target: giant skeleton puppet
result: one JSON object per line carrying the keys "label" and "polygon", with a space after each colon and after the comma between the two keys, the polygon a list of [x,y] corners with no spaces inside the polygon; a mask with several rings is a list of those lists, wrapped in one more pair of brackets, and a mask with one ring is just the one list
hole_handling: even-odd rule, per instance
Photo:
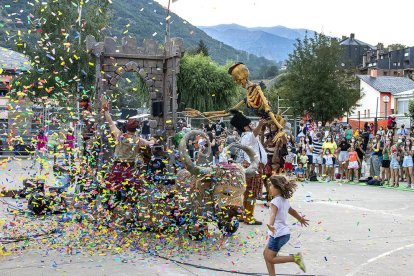
{"label": "giant skeleton puppet", "polygon": [[275,115],[272,111],[266,97],[261,89],[260,85],[253,83],[248,80],[249,74],[248,68],[242,63],[236,63],[229,68],[228,72],[236,83],[247,90],[246,97],[245,99],[241,101],[233,107],[227,110],[222,111],[200,112],[197,110],[188,108],[185,110],[185,114],[190,117],[202,116],[208,119],[231,116],[230,110],[238,110],[245,104],[249,108],[254,110],[258,116],[265,118],[270,118],[271,123],[275,124],[277,128],[277,132],[273,140],[276,143],[284,143],[286,135],[284,127],[285,129],[286,121],[279,115]]}

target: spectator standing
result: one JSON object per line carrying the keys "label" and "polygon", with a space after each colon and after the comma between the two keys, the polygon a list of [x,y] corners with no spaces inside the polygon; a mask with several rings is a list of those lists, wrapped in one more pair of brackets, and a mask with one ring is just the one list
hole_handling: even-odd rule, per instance
{"label": "spectator standing", "polygon": [[[350,150],[349,148],[349,155],[348,174],[348,179],[349,181],[353,181],[355,178],[357,183],[359,180],[359,176],[358,172],[361,162],[356,151],[355,150],[354,146],[351,146]],[[352,173],[353,171],[354,175],[352,175]],[[351,177],[355,176],[354,177],[354,178]]]}
{"label": "spectator standing", "polygon": [[340,142],[339,147],[340,150],[338,158],[339,164],[339,171],[340,179],[347,179],[347,173],[348,165],[349,153],[348,151],[351,146],[345,138],[342,138]]}
{"label": "spectator standing", "polygon": [[222,120],[222,119],[216,122],[218,123],[215,124],[215,128],[216,136],[218,136],[222,135],[223,131],[224,133],[225,126],[224,122]]}
{"label": "spectator standing", "polygon": [[394,115],[390,115],[387,120],[387,127],[389,131],[392,131],[395,127],[396,123],[395,121],[395,117]]}
{"label": "spectator standing", "polygon": [[[240,138],[237,132],[238,131],[233,131],[227,136],[226,141],[226,146],[231,145],[229,144],[235,143],[240,141]],[[238,148],[234,147],[230,149],[230,155],[232,160],[235,160],[237,156],[237,149]]]}
{"label": "spectator standing", "polygon": [[324,156],[323,156],[325,168],[326,168],[325,170],[327,177],[326,181],[329,182],[334,179],[334,169],[335,161],[334,163],[335,158],[334,154],[332,154],[331,150],[328,148],[327,147],[324,151]]}
{"label": "spectator standing", "polygon": [[34,141],[36,153],[36,155],[33,160],[33,163],[31,167],[32,169],[36,164],[37,158],[40,158],[40,170],[43,170],[43,164],[45,161],[47,150],[46,146],[48,142],[48,139],[45,133],[44,134],[44,130],[40,130],[38,134],[34,137]]}
{"label": "spectator standing", "polygon": [[194,141],[191,139],[189,139],[187,143],[187,144],[188,153],[190,157],[194,162],[194,150],[195,152]]}
{"label": "spectator standing", "polygon": [[[330,154],[334,155],[335,154],[337,149],[337,144],[336,146],[335,140],[334,142],[331,134],[330,134],[326,137],[326,141],[323,144],[322,148],[322,152],[326,152],[327,149],[329,149]],[[335,159],[333,159],[333,164],[335,164]],[[327,165],[326,163],[322,164],[326,167]],[[326,171],[325,169],[326,174],[329,174]],[[331,180],[333,180],[332,178]]]}
{"label": "spectator standing", "polygon": [[413,172],[413,159],[412,142],[410,138],[407,138],[404,145],[403,150],[403,165],[404,171],[408,184],[406,188],[414,188],[414,185],[412,184]]}
{"label": "spectator standing", "polygon": [[297,162],[295,162],[296,155],[292,152],[292,148],[290,147],[287,148],[288,152],[288,155],[284,156],[286,157],[283,157],[285,161],[284,166],[285,172],[290,175],[293,170],[293,164]]}
{"label": "spectator standing", "polygon": [[143,137],[145,140],[149,140],[150,136],[151,136],[150,133],[150,129],[149,120],[144,120],[143,123],[141,130],[142,139]]}
{"label": "spectator standing", "polygon": [[309,159],[306,153],[306,151],[307,150],[303,149],[300,156],[299,157],[300,163],[299,161],[298,165],[301,164],[307,178],[309,177],[309,172],[308,167]]}
{"label": "spectator standing", "polygon": [[393,145],[391,148],[391,159],[390,163],[391,173],[391,187],[398,187],[399,185],[399,174],[400,166],[399,161],[400,157],[398,149],[396,145]]}
{"label": "spectator standing", "polygon": [[321,133],[317,133],[313,139],[312,142],[312,171],[315,172],[315,169],[317,166],[318,170],[318,175],[321,176],[322,174],[322,143],[321,141],[322,135]]}
{"label": "spectator standing", "polygon": [[57,162],[57,158],[58,148],[60,143],[59,139],[59,135],[58,132],[55,132],[49,131],[48,142],[48,146],[51,151],[52,151],[53,155],[53,163],[55,166]]}
{"label": "spectator standing", "polygon": [[345,132],[345,137],[347,141],[350,141],[353,136],[353,134],[352,127],[349,125],[348,124]]}
{"label": "spectator standing", "polygon": [[354,146],[355,150],[356,151],[361,162],[358,172],[359,172],[359,176],[362,177],[362,169],[364,164],[364,160],[365,152],[363,149],[363,142],[362,138],[360,138],[355,142]]}
{"label": "spectator standing", "polygon": [[410,130],[409,134],[410,138],[414,138],[414,126],[410,128]]}
{"label": "spectator standing", "polygon": [[211,145],[212,159],[213,164],[215,164],[218,162],[219,144],[218,140],[214,131],[212,132],[207,133],[210,140]]}
{"label": "spectator standing", "polygon": [[381,137],[384,137],[385,133],[385,132],[382,126],[378,129],[377,134],[381,135]]}
{"label": "spectator standing", "polygon": [[364,127],[362,134],[362,138],[364,139],[363,146],[363,150],[366,151],[368,143],[370,139],[370,131],[369,127],[368,122],[365,122]]}
{"label": "spectator standing", "polygon": [[[387,136],[385,142],[384,146],[383,151],[382,150],[383,155],[381,167],[381,176],[382,184],[389,184],[390,176],[390,155],[391,141]],[[384,182],[386,181],[387,183]]]}
{"label": "spectator standing", "polygon": [[379,135],[376,135],[373,139],[372,144],[372,148],[373,152],[371,157],[370,170],[370,175],[376,179],[378,179],[380,175],[380,169],[381,165],[382,153],[383,148],[381,146],[381,140]]}
{"label": "spectator standing", "polygon": [[212,132],[214,130],[215,132],[216,128],[215,124],[214,124],[210,121],[206,127],[206,132]]}

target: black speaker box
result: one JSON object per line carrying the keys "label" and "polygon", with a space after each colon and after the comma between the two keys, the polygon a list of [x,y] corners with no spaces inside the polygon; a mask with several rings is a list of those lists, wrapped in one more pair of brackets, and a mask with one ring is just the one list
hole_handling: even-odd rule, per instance
{"label": "black speaker box", "polygon": [[160,117],[163,116],[163,102],[157,101],[159,102],[153,102],[152,105],[152,116],[156,117]]}

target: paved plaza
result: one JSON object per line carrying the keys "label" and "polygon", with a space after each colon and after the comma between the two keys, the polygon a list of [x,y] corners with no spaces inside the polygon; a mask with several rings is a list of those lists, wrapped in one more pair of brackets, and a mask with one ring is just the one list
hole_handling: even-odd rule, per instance
{"label": "paved plaza", "polygon": [[[281,254],[302,252],[307,266],[307,275],[412,275],[414,268],[414,192],[374,187],[336,183],[317,183],[299,183],[298,189],[291,202],[292,206],[305,214],[310,221],[309,228],[301,228],[294,224],[294,220],[290,219],[292,233],[290,242],[283,248]],[[0,257],[0,275],[223,275],[227,275],[231,272],[240,272],[246,275],[265,275],[266,268],[261,254],[266,243],[266,226],[248,226],[242,224],[236,236],[222,239],[217,235],[212,235],[208,241],[200,242],[190,241],[183,254],[178,247],[157,251],[160,256],[168,256],[169,261],[140,251],[125,250],[117,254],[99,253],[98,248],[90,250],[79,249],[71,254],[50,246],[50,238],[39,241],[32,246],[27,243],[27,248],[20,249],[14,254]],[[12,220],[36,220],[36,218],[13,216],[6,210],[19,203],[13,199],[1,197],[0,208],[0,225],[2,219],[6,222]],[[295,264],[276,265],[276,271],[281,275],[303,275]],[[260,201],[256,209],[257,217],[266,222],[269,210]],[[0,239],[5,236],[3,227],[0,231]],[[170,261],[176,260],[193,266]],[[27,234],[33,230],[28,225]]]}

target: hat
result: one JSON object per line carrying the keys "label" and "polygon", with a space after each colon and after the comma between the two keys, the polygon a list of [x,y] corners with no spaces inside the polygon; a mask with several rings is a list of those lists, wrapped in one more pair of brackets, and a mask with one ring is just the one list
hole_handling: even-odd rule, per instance
{"label": "hat", "polygon": [[240,111],[236,110],[232,110],[230,111],[233,115],[232,119],[230,120],[230,124],[236,128],[239,132],[245,132],[244,127],[249,125],[251,122],[251,120],[243,115]]}
{"label": "hat", "polygon": [[90,102],[90,98],[85,95],[83,95],[79,100],[79,105],[82,107],[88,106]]}

